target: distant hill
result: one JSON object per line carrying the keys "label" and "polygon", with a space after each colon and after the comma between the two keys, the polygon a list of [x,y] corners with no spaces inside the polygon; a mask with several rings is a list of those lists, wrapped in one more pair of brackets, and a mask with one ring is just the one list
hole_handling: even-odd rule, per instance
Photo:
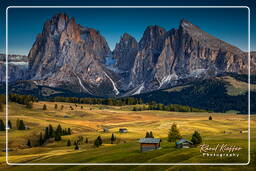
{"label": "distant hill", "polygon": [[[230,74],[226,74],[221,76],[209,79],[195,81],[168,89],[165,89],[147,93],[134,96],[134,97],[141,98],[146,102],[153,101],[160,103],[167,104],[177,104],[186,105],[211,111],[218,112],[226,112],[232,110],[239,111],[239,113],[248,114],[248,86],[247,82],[248,76],[246,75]],[[256,77],[254,74],[251,78],[251,113],[256,113]]]}

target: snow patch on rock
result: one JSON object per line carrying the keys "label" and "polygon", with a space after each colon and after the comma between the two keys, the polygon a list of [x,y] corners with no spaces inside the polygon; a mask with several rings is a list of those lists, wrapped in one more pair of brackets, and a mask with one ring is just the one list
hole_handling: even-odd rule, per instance
{"label": "snow patch on rock", "polygon": [[131,95],[134,95],[142,93],[141,92],[144,88],[144,82],[143,82],[136,91],[136,92]]}
{"label": "snow patch on rock", "polygon": [[168,84],[171,80],[177,80],[178,79],[178,75],[177,77],[176,73],[171,73],[173,74],[170,74],[164,77],[163,78],[160,82],[159,88],[161,88],[164,84]]}
{"label": "snow patch on rock", "polygon": [[109,80],[111,81],[113,88],[113,90],[117,96],[119,93],[120,93],[116,87],[115,83],[111,78],[105,71],[104,73]]}
{"label": "snow patch on rock", "polygon": [[90,93],[91,92],[87,89],[85,87],[82,83],[82,82],[78,75],[74,73],[78,80],[80,85],[83,89],[85,91],[89,93],[90,94],[93,94],[91,93]]}

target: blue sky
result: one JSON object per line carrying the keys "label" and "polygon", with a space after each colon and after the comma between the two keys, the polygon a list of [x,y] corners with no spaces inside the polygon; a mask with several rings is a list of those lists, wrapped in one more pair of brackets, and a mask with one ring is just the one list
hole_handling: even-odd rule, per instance
{"label": "blue sky", "polygon": [[[63,12],[67,13],[70,17],[75,17],[77,23],[89,27],[97,29],[106,39],[111,49],[113,49],[123,33],[128,33],[133,36],[139,41],[146,27],[150,25],[158,25],[168,30],[174,28],[178,28],[180,20],[184,18],[188,20],[210,34],[242,49],[242,50],[247,51],[248,45],[248,11],[246,8],[224,9],[218,9],[214,8],[208,9],[197,8],[185,9],[176,9],[172,8],[166,9],[108,9],[87,9],[72,9],[46,8],[42,9],[22,8],[24,9],[11,8],[8,12],[9,16],[8,20],[9,24],[9,53],[22,54],[27,55],[35,40],[37,34],[41,32],[44,22],[57,13]],[[5,52],[4,36],[1,36],[0,53]],[[4,29],[4,23],[0,22],[0,26]],[[251,49],[256,50],[253,45]]]}

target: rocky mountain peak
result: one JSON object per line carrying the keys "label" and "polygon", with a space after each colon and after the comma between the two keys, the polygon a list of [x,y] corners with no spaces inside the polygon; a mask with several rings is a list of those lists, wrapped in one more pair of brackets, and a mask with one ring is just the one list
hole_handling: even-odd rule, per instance
{"label": "rocky mountain peak", "polygon": [[155,25],[151,26],[148,26],[144,32],[143,36],[139,43],[139,47],[140,49],[145,48],[160,50],[162,47],[163,41],[166,31],[165,29],[159,26]]}
{"label": "rocky mountain peak", "polygon": [[125,71],[129,71],[132,67],[134,63],[134,60],[138,50],[138,44],[135,38],[128,34],[129,33],[124,33],[121,37],[119,43],[117,43],[113,52],[113,56],[115,60],[116,58],[116,64],[115,64],[118,69]]}

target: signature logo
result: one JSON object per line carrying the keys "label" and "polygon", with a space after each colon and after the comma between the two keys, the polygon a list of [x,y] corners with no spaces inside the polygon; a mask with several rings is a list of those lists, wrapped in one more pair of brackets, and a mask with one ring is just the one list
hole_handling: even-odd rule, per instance
{"label": "signature logo", "polygon": [[214,146],[211,146],[207,144],[203,144],[199,146],[200,150],[200,154],[201,152],[203,156],[208,157],[239,157],[239,153],[238,152],[243,149],[242,148],[238,146],[225,144],[218,144]]}

